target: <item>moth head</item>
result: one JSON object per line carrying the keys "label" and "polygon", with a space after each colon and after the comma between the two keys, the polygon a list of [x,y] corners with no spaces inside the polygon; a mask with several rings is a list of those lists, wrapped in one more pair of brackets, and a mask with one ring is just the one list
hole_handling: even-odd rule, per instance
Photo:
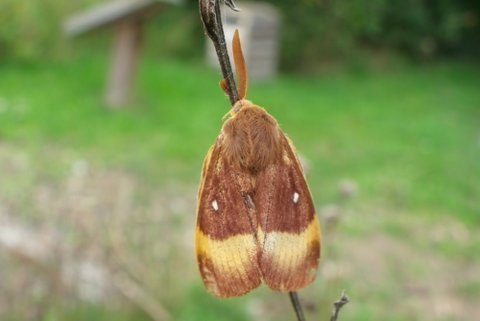
{"label": "moth head", "polygon": [[281,158],[281,134],[276,120],[261,107],[254,104],[244,99],[237,102],[230,113],[231,118],[225,122],[222,130],[223,134],[225,155],[231,164],[236,164],[253,172],[261,170]]}
{"label": "moth head", "polygon": [[246,99],[241,99],[235,103],[232,108],[230,113],[232,117],[238,114],[242,109],[252,107],[259,107],[255,105],[250,101]]}
{"label": "moth head", "polygon": [[254,104],[249,100],[245,99],[240,99],[234,104],[230,110],[223,118],[224,121],[228,118],[232,118],[236,117],[239,113],[245,109],[252,108],[258,108],[262,110],[264,110],[263,108],[258,106]]}

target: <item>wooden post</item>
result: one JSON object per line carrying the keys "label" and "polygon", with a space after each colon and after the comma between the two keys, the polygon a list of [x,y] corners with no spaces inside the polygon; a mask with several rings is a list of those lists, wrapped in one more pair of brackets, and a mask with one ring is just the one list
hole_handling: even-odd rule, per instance
{"label": "wooden post", "polygon": [[106,102],[110,107],[117,108],[126,105],[131,97],[133,81],[136,73],[138,58],[140,52],[142,39],[142,34],[144,22],[142,18],[133,18],[120,22],[117,28],[116,40],[114,46],[110,72],[107,87]]}

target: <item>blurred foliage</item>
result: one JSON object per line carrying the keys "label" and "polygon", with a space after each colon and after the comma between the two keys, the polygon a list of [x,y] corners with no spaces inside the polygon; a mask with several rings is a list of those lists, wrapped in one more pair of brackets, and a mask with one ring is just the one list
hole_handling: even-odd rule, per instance
{"label": "blurred foliage", "polygon": [[52,0],[2,0],[0,3],[0,59],[11,57],[26,59],[43,58],[60,52],[62,48],[61,33],[62,21],[65,16],[86,5],[100,1],[96,0],[62,1]]}
{"label": "blurred foliage", "polygon": [[[289,68],[307,69],[319,62],[319,56],[328,61],[334,60],[347,61],[355,60],[358,55],[365,51],[370,54],[385,51],[396,52],[411,58],[418,59],[429,58],[446,54],[455,54],[478,51],[478,35],[472,31],[478,30],[478,13],[479,3],[474,1],[436,0],[356,0],[342,1],[320,0],[265,0],[278,5],[282,9],[284,21],[283,43],[289,45],[283,47],[283,57],[285,65]],[[473,43],[477,44],[476,49]]]}
{"label": "blurred foliage", "polygon": [[[343,1],[321,0],[264,0],[275,5],[281,10],[283,25],[281,53],[283,68],[290,70],[312,70],[326,64],[352,62],[364,60],[379,60],[384,55],[400,55],[416,60],[422,60],[449,55],[474,55],[480,53],[480,2],[468,0],[355,0]],[[63,47],[60,34],[62,20],[71,13],[78,11],[102,0],[61,1],[49,0],[39,1],[33,0],[3,0],[0,4],[0,57],[42,58],[62,51]],[[186,0],[186,4],[180,7],[170,6],[150,24],[148,40],[149,47],[159,53],[183,57],[198,57],[203,53],[202,46],[205,39],[202,34],[201,24],[198,15],[198,0]]]}
{"label": "blurred foliage", "polygon": [[[228,109],[228,101],[218,87],[218,72],[182,59],[159,59],[147,55],[140,64],[137,102],[128,108],[113,112],[100,103],[108,52],[98,56],[79,52],[72,61],[30,63],[10,62],[0,66],[0,226],[26,227],[21,241],[45,245],[49,270],[11,251],[0,251],[0,321],[152,320],[144,305],[106,287],[102,300],[90,303],[81,288],[90,282],[76,283],[71,275],[55,293],[55,272],[68,271],[72,267],[105,271],[103,280],[115,287],[115,276],[130,277],[177,321],[264,320],[291,321],[294,316],[286,296],[261,288],[244,297],[231,300],[218,300],[208,295],[201,283],[195,262],[193,243],[196,191],[203,157],[219,131],[221,119]],[[309,182],[323,227],[324,245],[319,279],[301,294],[310,303],[309,320],[325,320],[342,288],[353,298],[342,314],[342,320],[428,321],[437,320],[479,320],[480,276],[480,205],[478,201],[480,169],[480,118],[479,65],[450,62],[391,70],[327,74],[317,77],[280,77],[270,83],[251,85],[249,97],[271,111],[310,165]],[[358,185],[358,193],[349,201],[339,195],[340,181],[346,180]]]}
{"label": "blurred foliage", "polygon": [[[278,7],[281,12],[282,25],[281,66],[288,70],[304,71],[313,70],[326,64],[347,63],[355,63],[360,60],[378,60],[383,55],[400,55],[415,61],[419,61],[448,56],[468,55],[473,56],[480,52],[480,2],[465,0],[458,1],[452,0],[355,0],[343,1],[321,0],[262,0]],[[192,17],[196,20],[198,13],[198,0],[187,0],[187,8],[177,9],[170,12],[171,17],[167,19],[163,16],[158,22],[164,28],[154,28],[162,35],[158,39],[171,39],[169,43],[158,46],[163,51],[174,48],[175,55],[198,55],[198,49],[203,38],[196,22],[184,21]],[[178,36],[178,41],[172,36],[172,32]],[[241,9],[241,0],[237,3]]]}

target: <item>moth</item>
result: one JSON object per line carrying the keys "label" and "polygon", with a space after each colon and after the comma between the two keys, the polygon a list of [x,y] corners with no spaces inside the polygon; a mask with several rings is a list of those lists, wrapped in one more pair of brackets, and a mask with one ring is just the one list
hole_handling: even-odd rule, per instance
{"label": "moth", "polygon": [[[231,109],[216,141],[209,150],[204,161],[198,197],[195,239],[196,256],[203,281],[209,292],[218,297],[230,297],[242,295],[257,287],[263,282],[273,290],[284,291],[295,291],[310,284],[315,278],[320,256],[320,225],[315,213],[314,204],[293,144],[280,128],[276,120],[263,108],[245,99],[247,91],[247,73],[237,29],[233,39],[233,52],[239,86],[239,99]],[[222,81],[221,86],[225,91],[227,82]]]}

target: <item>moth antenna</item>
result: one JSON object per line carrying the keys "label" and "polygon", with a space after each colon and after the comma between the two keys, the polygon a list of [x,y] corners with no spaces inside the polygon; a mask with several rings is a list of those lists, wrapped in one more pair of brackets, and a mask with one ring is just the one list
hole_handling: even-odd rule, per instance
{"label": "moth antenna", "polygon": [[238,28],[236,29],[233,38],[232,46],[233,52],[233,56],[237,75],[239,99],[245,99],[247,94],[248,84],[247,71],[244,57],[241,45]]}

